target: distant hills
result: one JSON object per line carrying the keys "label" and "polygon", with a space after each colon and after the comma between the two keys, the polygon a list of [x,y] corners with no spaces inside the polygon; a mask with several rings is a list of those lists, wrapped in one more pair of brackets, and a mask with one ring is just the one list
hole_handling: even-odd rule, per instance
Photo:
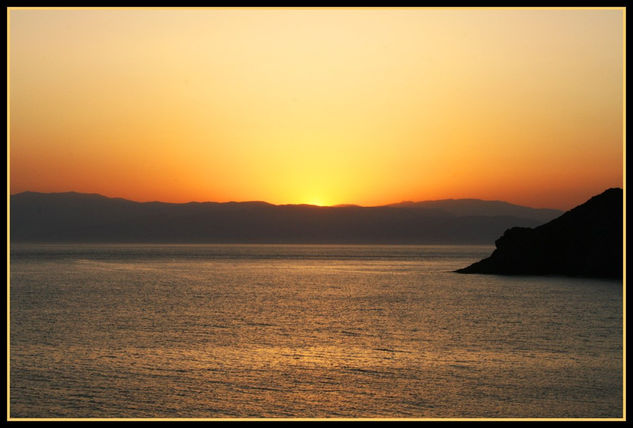
{"label": "distant hills", "polygon": [[623,278],[623,191],[619,188],[611,188],[549,222],[535,228],[515,227],[508,230],[495,242],[496,250],[487,258],[457,271],[461,273],[536,275],[560,275],[607,278]]}
{"label": "distant hills", "polygon": [[154,242],[177,243],[328,243],[489,244],[505,230],[513,226],[534,227],[558,217],[563,211],[548,209],[536,209],[503,202],[468,199],[410,202],[374,207],[363,207],[351,205],[324,207],[305,205],[274,205],[264,202],[192,203],[136,202],[119,198],[109,198],[97,194],[24,192],[10,196],[10,230],[12,242]]}

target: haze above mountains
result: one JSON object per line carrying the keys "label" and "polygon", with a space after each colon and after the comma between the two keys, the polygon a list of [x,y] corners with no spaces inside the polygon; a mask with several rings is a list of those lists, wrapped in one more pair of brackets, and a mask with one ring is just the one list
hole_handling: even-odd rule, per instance
{"label": "haze above mountains", "polygon": [[456,199],[416,202],[405,202],[383,206],[365,207],[351,205],[328,207],[305,205],[274,205],[263,202],[194,202],[188,203],[136,202],[119,198],[110,198],[96,194],[24,192],[10,196],[10,230],[12,242],[145,242],[186,243],[339,243],[428,244],[490,244],[507,229],[514,226],[535,227],[563,214],[560,210],[531,208],[500,201],[486,201],[474,199]]}

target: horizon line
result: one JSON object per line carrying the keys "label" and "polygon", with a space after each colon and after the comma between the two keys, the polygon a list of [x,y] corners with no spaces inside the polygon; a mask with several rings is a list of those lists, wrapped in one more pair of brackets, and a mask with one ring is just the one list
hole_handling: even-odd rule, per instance
{"label": "horizon line", "polygon": [[216,204],[239,204],[256,203],[265,204],[273,206],[308,206],[320,208],[331,208],[350,207],[369,208],[386,207],[409,203],[414,204],[432,202],[457,201],[470,201],[493,202],[503,203],[515,206],[539,210],[568,211],[563,209],[547,207],[534,207],[526,205],[522,205],[502,200],[496,199],[466,198],[451,198],[418,200],[405,200],[379,205],[362,205],[351,203],[345,203],[329,205],[320,205],[308,203],[285,203],[277,204],[262,200],[248,200],[238,201],[234,200],[222,201],[208,201],[193,200],[185,202],[173,202],[154,200],[141,201],[117,196],[110,196],[94,192],[79,192],[74,190],[58,192],[44,192],[27,190],[19,192],[10,193],[10,197],[22,194],[29,193],[49,195],[70,194],[93,196],[98,196],[109,199],[118,199],[136,203],[159,203],[180,205],[191,204],[203,204],[207,203]]}

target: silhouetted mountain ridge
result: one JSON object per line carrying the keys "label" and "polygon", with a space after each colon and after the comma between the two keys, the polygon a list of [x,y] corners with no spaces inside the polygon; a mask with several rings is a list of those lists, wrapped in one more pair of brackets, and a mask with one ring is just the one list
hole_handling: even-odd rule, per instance
{"label": "silhouetted mountain ridge", "polygon": [[372,207],[350,205],[323,207],[308,205],[273,205],[262,201],[240,202],[192,202],[186,203],[136,202],[120,198],[109,198],[98,194],[26,192],[10,196],[10,229],[12,241],[49,242],[210,242],[329,243],[488,243],[507,228],[516,225],[532,227],[551,219],[560,214],[558,210],[536,209],[492,201],[471,200],[467,202],[460,200],[420,202],[411,206],[391,205]]}
{"label": "silhouetted mountain ridge", "polygon": [[[438,208],[455,215],[490,215],[489,213],[493,212],[497,215],[511,215],[520,217],[524,215],[527,207],[509,203],[504,201],[492,201],[476,199],[441,199],[443,200],[423,201],[418,202],[406,201],[389,205],[395,207]],[[545,221],[559,215],[562,211],[553,209],[541,208],[529,208],[534,216],[539,216]]]}

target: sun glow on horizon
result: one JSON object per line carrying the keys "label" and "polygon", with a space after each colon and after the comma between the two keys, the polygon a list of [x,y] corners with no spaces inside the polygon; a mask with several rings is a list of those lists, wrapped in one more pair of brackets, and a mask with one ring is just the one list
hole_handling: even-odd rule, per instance
{"label": "sun glow on horizon", "polygon": [[336,205],[328,202],[326,202],[322,199],[308,199],[306,203],[309,205],[319,206],[320,207],[324,207]]}
{"label": "sun glow on horizon", "polygon": [[553,9],[234,9],[48,9],[9,9],[10,193],[25,191],[94,193],[140,201],[264,201],[275,204],[289,204],[378,206],[397,202],[455,198],[502,200],[526,206],[567,209],[610,187],[623,187],[623,125],[624,9],[557,10]]}

